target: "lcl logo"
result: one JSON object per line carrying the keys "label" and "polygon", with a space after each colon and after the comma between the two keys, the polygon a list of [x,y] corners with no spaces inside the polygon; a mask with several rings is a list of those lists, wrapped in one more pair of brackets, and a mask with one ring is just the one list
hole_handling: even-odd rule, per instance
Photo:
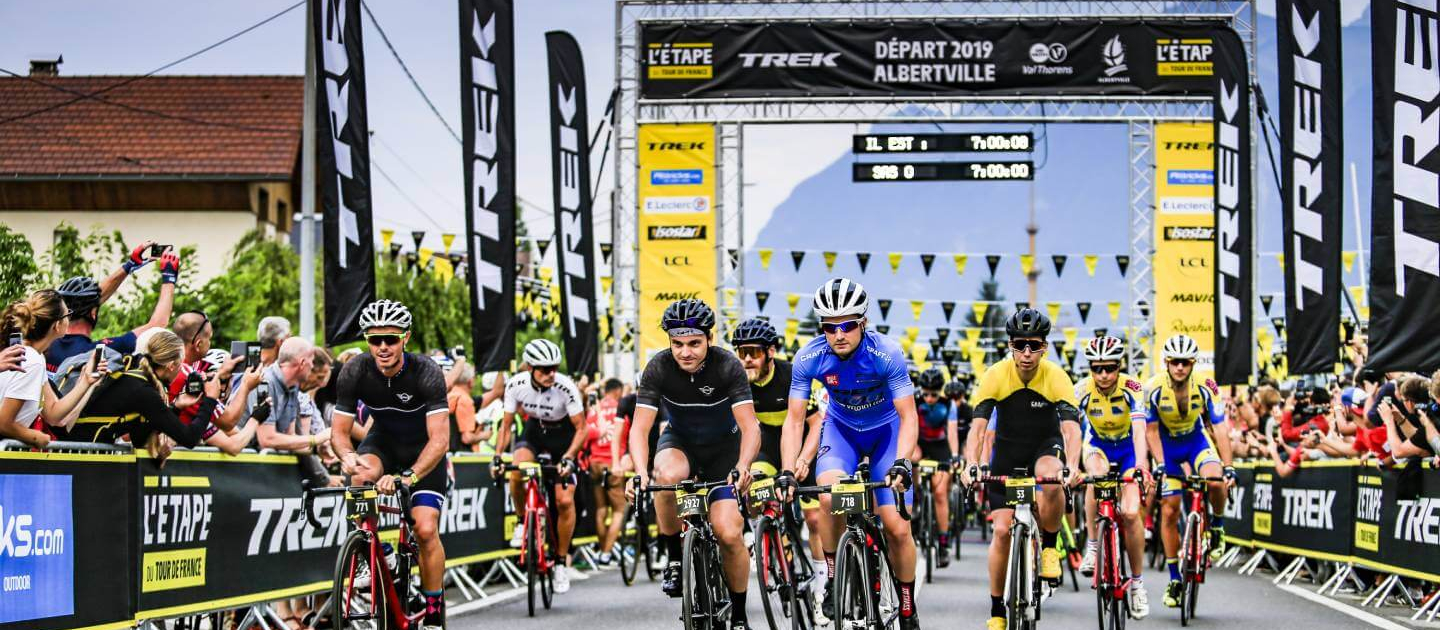
{"label": "lcl logo", "polygon": [[675,256],[667,256],[663,257],[663,263],[667,266],[690,266],[691,264],[689,257],[685,255],[677,255]]}

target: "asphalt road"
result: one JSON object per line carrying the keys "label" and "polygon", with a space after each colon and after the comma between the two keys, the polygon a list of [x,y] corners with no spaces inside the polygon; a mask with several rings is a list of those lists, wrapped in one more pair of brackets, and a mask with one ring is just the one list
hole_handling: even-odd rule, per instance
{"label": "asphalt road", "polygon": [[[595,573],[587,580],[574,582],[569,593],[557,596],[553,608],[528,619],[523,596],[487,608],[452,615],[447,624],[453,630],[504,628],[568,628],[574,630],[673,630],[680,627],[678,599],[669,599],[660,592],[658,584],[645,581],[643,570],[634,586],[624,587],[616,570]],[[1271,575],[1240,576],[1231,568],[1212,571],[1200,594],[1198,616],[1190,625],[1195,628],[1261,628],[1282,627],[1309,630],[1372,628],[1440,628],[1440,624],[1411,624],[1408,620],[1409,611],[1398,607],[1367,609],[1368,618],[1357,618],[1292,591],[1316,588],[1299,580],[1288,591],[1271,584]],[[933,583],[923,585],[916,597],[923,628],[982,629],[989,614],[984,557],[985,547],[977,540],[967,542],[961,561],[937,572]],[[1094,593],[1082,585],[1080,592],[1072,592],[1068,584],[1044,603],[1041,628],[1096,628]],[[1145,621],[1131,623],[1133,627],[1180,627],[1178,610],[1165,608],[1161,602],[1166,576],[1152,572],[1146,580],[1151,602],[1151,616]],[[748,607],[752,628],[763,630],[767,627],[758,599],[751,598]],[[1340,606],[1356,610],[1343,595]]]}

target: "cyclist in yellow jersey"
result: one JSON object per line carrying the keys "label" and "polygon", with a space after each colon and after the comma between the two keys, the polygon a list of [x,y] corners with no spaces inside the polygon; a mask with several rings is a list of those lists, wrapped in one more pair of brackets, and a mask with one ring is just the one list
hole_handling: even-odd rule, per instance
{"label": "cyclist in yellow jersey", "polygon": [[[1045,359],[1051,327],[1049,319],[1037,310],[1026,308],[1013,313],[1006,325],[1012,355],[988,368],[971,400],[975,404],[970,436],[966,443],[966,460],[972,463],[962,474],[962,482],[968,485],[981,473],[976,464],[982,460],[982,448],[992,430],[995,436],[989,467],[1001,475],[1026,474],[1041,477],[1063,476],[1072,483],[1078,478],[1081,435],[1074,384],[1062,367]],[[990,500],[993,531],[989,553],[991,616],[987,622],[987,630],[1005,630],[1004,585],[1014,509],[1005,507],[1004,490],[992,486],[985,489]],[[1055,546],[1064,513],[1064,492],[1059,486],[1046,485],[1036,494],[1042,541],[1040,576],[1050,581],[1060,578],[1060,555]]]}
{"label": "cyclist in yellow jersey", "polygon": [[[1208,477],[1224,476],[1228,483],[1210,482],[1209,489],[1212,557],[1224,552],[1224,513],[1227,497],[1227,485],[1236,477],[1231,462],[1228,420],[1217,408],[1218,387],[1212,382],[1199,383],[1191,376],[1199,349],[1194,339],[1179,333],[1168,339],[1161,350],[1167,373],[1153,377],[1147,387],[1147,430],[1152,445],[1159,446],[1155,456],[1163,462],[1167,479],[1162,490],[1162,538],[1171,579],[1163,600],[1167,607],[1178,607],[1181,584],[1178,565],[1179,532],[1182,486],[1179,479],[1189,472]],[[1212,424],[1215,437],[1213,445],[1209,434]]]}
{"label": "cyclist in yellow jersey", "polygon": [[[1103,336],[1089,340],[1082,348],[1092,373],[1077,384],[1076,393],[1083,421],[1085,437],[1084,466],[1088,475],[1104,475],[1115,469],[1127,475],[1140,474],[1149,486],[1146,421],[1141,382],[1120,371],[1125,354],[1124,342],[1117,337]],[[1144,529],[1139,510],[1141,490],[1135,484],[1125,484],[1118,505],[1125,533],[1125,545],[1132,577],[1128,594],[1130,613],[1136,620],[1148,616],[1148,598],[1140,575],[1144,562]],[[1092,537],[1087,543],[1080,570],[1087,578],[1093,575],[1099,541]],[[1086,501],[1087,531],[1096,532],[1097,505],[1092,487],[1087,489]]]}

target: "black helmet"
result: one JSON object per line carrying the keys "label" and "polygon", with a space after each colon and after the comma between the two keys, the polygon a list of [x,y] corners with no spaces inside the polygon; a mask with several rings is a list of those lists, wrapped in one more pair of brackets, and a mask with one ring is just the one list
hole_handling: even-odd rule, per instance
{"label": "black helmet", "polygon": [[1012,338],[1021,337],[1030,337],[1047,338],[1051,330],[1051,323],[1047,316],[1034,308],[1023,308],[1015,312],[1008,320],[1006,324],[1007,335]]}
{"label": "black helmet", "polygon": [[930,390],[939,390],[944,386],[945,382],[944,375],[941,370],[935,367],[931,367],[921,372],[916,380],[917,384],[923,389]]}
{"label": "black helmet", "polygon": [[742,322],[731,332],[729,340],[732,347],[738,347],[742,345],[761,345],[767,347],[777,347],[781,346],[779,334],[769,321],[759,318],[751,318]]}
{"label": "black helmet", "polygon": [[966,392],[966,386],[961,380],[954,380],[944,385],[943,392],[946,397],[955,398],[964,396]]}
{"label": "black helmet", "polygon": [[60,285],[56,291],[64,301],[68,310],[87,315],[91,309],[97,308],[100,304],[101,289],[99,285],[93,278],[80,276],[71,278]]}
{"label": "black helmet", "polygon": [[662,316],[661,327],[671,335],[709,334],[715,323],[714,311],[704,301],[694,298],[677,300],[667,307]]}

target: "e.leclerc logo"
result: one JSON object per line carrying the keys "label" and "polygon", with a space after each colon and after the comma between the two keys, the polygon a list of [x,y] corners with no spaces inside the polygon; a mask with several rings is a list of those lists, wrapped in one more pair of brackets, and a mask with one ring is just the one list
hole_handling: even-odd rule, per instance
{"label": "e.leclerc logo", "polygon": [[65,475],[0,474],[0,602],[0,624],[73,614],[73,542],[71,476]]}

